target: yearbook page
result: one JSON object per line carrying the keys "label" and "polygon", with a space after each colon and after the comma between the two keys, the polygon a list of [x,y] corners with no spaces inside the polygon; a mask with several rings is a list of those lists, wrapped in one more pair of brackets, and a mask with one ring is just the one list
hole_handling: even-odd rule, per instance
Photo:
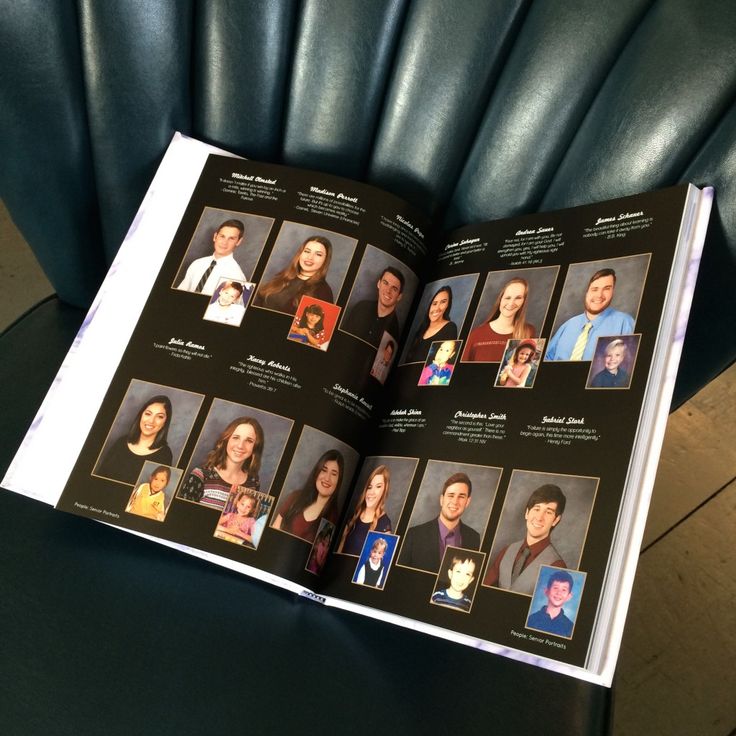
{"label": "yearbook page", "polygon": [[[688,186],[560,211],[467,226],[446,235],[434,235],[427,217],[391,194],[340,177],[239,160],[177,134],[83,327],[2,485],[65,510],[117,526],[324,602],[610,685],[679,357],[712,194]],[[53,448],[54,479],[40,478],[32,462],[40,446]]]}
{"label": "yearbook page", "polygon": [[58,508],[217,555],[310,588],[318,570],[304,558],[303,549],[337,526],[389,375],[419,282],[419,270],[427,254],[426,218],[397,198],[372,187],[326,175],[212,155],[208,158],[66,484]]}
{"label": "yearbook page", "polygon": [[683,187],[565,210],[466,227],[447,236],[423,290],[392,380],[388,405],[379,420],[371,456],[363,462],[321,591],[366,612],[384,611],[394,620],[426,630],[548,666],[553,660],[580,677],[585,669],[609,683],[619,639],[612,632],[626,608],[673,383],[710,203],[710,193]]}

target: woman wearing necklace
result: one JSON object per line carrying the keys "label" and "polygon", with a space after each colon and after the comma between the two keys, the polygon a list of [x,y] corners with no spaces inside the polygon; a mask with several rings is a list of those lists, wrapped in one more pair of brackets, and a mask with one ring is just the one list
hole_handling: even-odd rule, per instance
{"label": "woman wearing necklace", "polygon": [[346,554],[359,556],[365,540],[369,531],[391,532],[391,521],[385,511],[390,487],[390,469],[384,465],[379,465],[370,474],[352,516],[346,525],[337,551]]}
{"label": "woman wearing necklace", "polygon": [[525,388],[527,380],[532,368],[532,361],[536,348],[536,342],[533,340],[526,340],[521,342],[515,349],[507,364],[501,371],[498,378],[498,385],[503,387],[516,388]]}
{"label": "woman wearing necklace", "polygon": [[313,467],[306,481],[302,487],[290,493],[279,507],[272,527],[289,533],[309,542],[314,542],[321,518],[325,518],[336,525],[338,513],[337,504],[344,468],[344,458],[338,450],[328,450],[319,459]]}
{"label": "woman wearing necklace", "polygon": [[321,236],[310,236],[298,247],[288,266],[260,288],[254,300],[254,305],[294,315],[297,309],[302,296],[311,296],[327,302],[333,303],[333,292],[326,279],[331,260],[333,246],[328,238]]}

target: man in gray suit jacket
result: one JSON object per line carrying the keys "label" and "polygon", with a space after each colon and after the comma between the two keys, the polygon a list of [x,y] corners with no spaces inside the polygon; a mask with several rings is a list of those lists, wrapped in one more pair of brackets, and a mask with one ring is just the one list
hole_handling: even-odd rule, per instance
{"label": "man in gray suit jacket", "polygon": [[439,516],[425,523],[409,528],[406,534],[399,560],[399,564],[431,572],[438,572],[446,547],[450,546],[477,550],[480,546],[480,536],[476,531],[461,521],[461,516],[471,503],[472,486],[471,479],[463,472],[453,474],[445,481],[440,496],[440,511]]}
{"label": "man in gray suit jacket", "polygon": [[531,495],[526,504],[525,517],[527,531],[525,538],[512,543],[502,549],[488,570],[482,584],[497,587],[529,595],[533,594],[537,576],[542,565],[548,565],[565,568],[566,564],[552,543],[550,533],[560,522],[565,509],[566,498],[561,489],[555,484],[544,484],[536,489]]}

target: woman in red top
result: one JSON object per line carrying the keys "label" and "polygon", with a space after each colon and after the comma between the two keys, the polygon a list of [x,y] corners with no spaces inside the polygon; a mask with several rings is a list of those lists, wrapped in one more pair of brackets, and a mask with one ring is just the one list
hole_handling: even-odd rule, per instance
{"label": "woman in red top", "polygon": [[310,542],[314,540],[321,519],[325,518],[336,525],[338,514],[337,503],[344,470],[344,460],[340,451],[332,449],[324,453],[313,467],[304,485],[288,495],[279,508],[272,526]]}
{"label": "woman in red top", "polygon": [[461,361],[474,362],[498,362],[502,360],[507,339],[525,339],[535,336],[535,327],[526,321],[526,313],[529,285],[524,278],[512,278],[504,284],[500,291],[492,309],[485,320],[470,332]]}

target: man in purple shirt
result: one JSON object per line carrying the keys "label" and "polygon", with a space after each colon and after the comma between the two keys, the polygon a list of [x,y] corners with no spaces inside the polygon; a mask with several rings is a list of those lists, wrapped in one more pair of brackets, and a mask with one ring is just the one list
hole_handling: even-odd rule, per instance
{"label": "man in purple shirt", "polygon": [[476,531],[461,521],[461,517],[471,502],[472,484],[467,474],[460,472],[452,475],[445,481],[439,498],[440,510],[438,517],[427,522],[410,528],[406,533],[398,564],[432,572],[438,572],[442,557],[447,546],[478,550],[480,546],[480,536]]}

